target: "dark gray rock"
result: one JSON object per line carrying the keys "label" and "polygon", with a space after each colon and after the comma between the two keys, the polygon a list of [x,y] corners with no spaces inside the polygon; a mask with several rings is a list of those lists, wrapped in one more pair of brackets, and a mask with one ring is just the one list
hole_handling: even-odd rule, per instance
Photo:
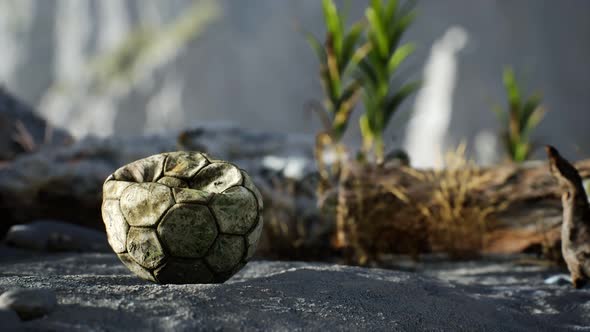
{"label": "dark gray rock", "polygon": [[48,314],[54,310],[57,305],[57,300],[55,292],[49,289],[33,289],[15,288],[7,291],[0,295],[0,309],[10,309],[15,311],[22,320],[29,320],[41,317]]}
{"label": "dark gray rock", "polygon": [[251,130],[230,125],[211,125],[209,126],[203,126],[189,130],[183,131],[179,136],[178,142],[180,146],[187,150],[205,151],[213,155],[217,158],[233,161],[238,160],[254,159],[266,156],[286,157],[298,157],[311,158],[313,154],[314,141],[312,135],[303,135],[287,134],[283,132],[272,132]]}
{"label": "dark gray rock", "polygon": [[4,309],[0,309],[0,319],[2,331],[11,332],[24,331],[24,328],[20,319],[15,311],[11,309],[7,309],[3,308]]}
{"label": "dark gray rock", "polygon": [[20,154],[37,150],[41,148],[53,147],[65,145],[72,143],[73,139],[68,133],[63,130],[58,128],[54,128],[43,119],[37,115],[34,109],[7,92],[4,88],[0,86],[0,160],[9,160],[14,158]]}
{"label": "dark gray rock", "polygon": [[[42,150],[36,153],[23,155],[0,166],[0,208],[3,212],[3,219],[0,223],[0,236],[6,232],[11,225],[27,223],[39,219],[53,219],[103,230],[103,224],[99,213],[102,196],[101,188],[106,177],[120,167],[131,162],[148,156],[171,151],[201,149],[206,151],[214,158],[224,158],[248,172],[270,206],[288,205],[296,210],[293,216],[309,215],[312,210],[317,216],[316,201],[305,196],[294,200],[274,189],[274,185],[288,178],[299,178],[313,167],[313,140],[280,133],[267,133],[233,127],[208,128],[203,127],[178,135],[152,136],[102,139],[89,137],[68,146]],[[278,204],[269,204],[276,197]],[[314,187],[308,192],[315,192]]]}
{"label": "dark gray rock", "polygon": [[11,247],[7,246],[3,243],[0,243],[0,263],[7,261],[23,258],[27,258],[31,256],[31,251],[29,250]]}
{"label": "dark gray rock", "polygon": [[428,262],[416,267],[423,273],[416,273],[312,263],[252,262],[223,285],[158,285],[144,281],[132,275],[118,260],[115,255],[97,254],[61,254],[5,263],[0,276],[0,289],[8,287],[53,287],[63,303],[45,319],[26,322],[26,328],[36,330],[106,330],[110,331],[151,330],[197,331],[210,330],[283,330],[470,331],[553,331],[582,330],[590,324],[590,289],[576,290],[571,287],[544,284],[543,279],[556,272],[542,266],[520,265],[508,261],[434,264],[431,268]]}
{"label": "dark gray rock", "polygon": [[6,244],[23,249],[27,249],[53,251],[105,252],[112,252],[108,245],[106,235],[102,232],[84,227],[57,221],[44,220],[27,224],[15,225],[10,228],[6,235],[5,240]]}

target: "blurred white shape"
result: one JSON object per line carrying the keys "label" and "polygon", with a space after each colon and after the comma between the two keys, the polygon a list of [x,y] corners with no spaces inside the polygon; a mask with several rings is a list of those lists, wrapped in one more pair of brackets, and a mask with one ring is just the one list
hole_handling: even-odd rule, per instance
{"label": "blurred white shape", "polygon": [[494,164],[498,162],[498,154],[499,144],[497,136],[492,132],[488,130],[481,130],[475,137],[475,146],[476,160],[479,165],[485,166],[489,166]]}
{"label": "blurred white shape", "polygon": [[284,175],[289,178],[302,179],[305,174],[305,171],[309,164],[309,160],[305,158],[297,157],[288,157],[287,164],[284,170]]}
{"label": "blurred white shape", "polygon": [[312,166],[311,163],[312,163],[308,158],[302,157],[283,157],[271,155],[263,157],[262,161],[262,165],[266,168],[281,173],[288,178],[298,179],[302,179],[307,173]]}
{"label": "blurred white shape", "polygon": [[333,148],[327,147],[322,153],[323,162],[327,165],[331,165],[337,162],[339,156],[336,150]]}
{"label": "blurred white shape", "polygon": [[272,156],[265,156],[262,161],[263,166],[274,171],[280,171],[284,169],[287,163],[286,159],[281,157],[270,155]]}
{"label": "blurred white shape", "polygon": [[99,20],[105,24],[97,31],[99,32],[97,45],[98,47],[97,51],[109,51],[114,47],[125,40],[126,34],[131,31],[131,23],[129,19],[129,15],[126,2],[118,0],[102,0],[96,3],[100,8]]}
{"label": "blurred white shape", "polygon": [[468,33],[462,27],[450,27],[442,37],[434,43],[424,69],[424,83],[416,98],[413,115],[408,124],[404,145],[405,149],[410,156],[412,166],[419,168],[429,168],[442,167],[442,159],[444,144],[449,126],[452,112],[452,98],[456,83],[457,65],[457,53],[464,48],[468,40]]}

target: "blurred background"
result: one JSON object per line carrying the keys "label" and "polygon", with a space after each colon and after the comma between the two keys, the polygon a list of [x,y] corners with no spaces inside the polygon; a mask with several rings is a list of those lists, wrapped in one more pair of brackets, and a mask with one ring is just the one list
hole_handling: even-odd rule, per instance
{"label": "blurred background", "polygon": [[[313,134],[321,127],[319,120],[305,106],[309,101],[322,99],[317,60],[303,36],[303,31],[309,31],[323,40],[324,26],[320,0],[255,0],[243,1],[217,0],[123,0],[80,1],[76,0],[1,0],[0,5],[0,84],[32,105],[54,125],[65,128],[77,138],[88,136],[132,136],[148,133],[160,133],[214,123],[230,123],[253,129]],[[507,65],[513,66],[528,91],[541,91],[548,114],[535,133],[537,141],[555,144],[574,160],[590,155],[590,91],[590,2],[574,0],[520,0],[516,1],[420,0],[417,6],[417,19],[403,39],[417,43],[417,51],[404,65],[404,76],[423,79],[423,88],[402,105],[402,111],[388,128],[386,144],[405,147],[420,167],[435,163],[422,148],[433,141],[450,149],[466,138],[472,148],[472,156],[483,164],[499,160],[496,135],[499,124],[491,109],[496,104],[505,105],[506,97],[502,83],[502,70]],[[360,136],[357,124],[360,102],[344,141],[354,146],[360,145]],[[348,1],[349,22],[363,18],[366,1]],[[431,118],[433,125],[424,120],[411,122],[412,117]]]}

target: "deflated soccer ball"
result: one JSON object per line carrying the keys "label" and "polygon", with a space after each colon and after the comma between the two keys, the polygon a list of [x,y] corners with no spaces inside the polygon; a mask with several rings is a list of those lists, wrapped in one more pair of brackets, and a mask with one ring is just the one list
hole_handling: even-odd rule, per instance
{"label": "deflated soccer ball", "polygon": [[261,195],[247,174],[231,163],[209,159],[205,154],[194,152],[170,152],[156,155],[133,162],[119,169],[107,178],[103,186],[102,218],[105,224],[109,243],[122,262],[134,273],[141,278],[159,283],[222,283],[241,269],[254,254],[263,224],[261,213],[263,204]]}

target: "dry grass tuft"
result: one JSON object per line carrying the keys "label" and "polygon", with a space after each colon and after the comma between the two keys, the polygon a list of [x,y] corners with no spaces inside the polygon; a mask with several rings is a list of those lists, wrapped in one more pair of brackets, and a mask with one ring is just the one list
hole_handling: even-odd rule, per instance
{"label": "dry grass tuft", "polygon": [[451,257],[457,259],[471,258],[479,255],[484,245],[487,226],[494,220],[494,214],[505,208],[497,202],[484,199],[482,193],[491,183],[492,178],[481,170],[472,162],[465,158],[465,145],[463,144],[445,156],[445,169],[438,171],[419,171],[405,167],[386,169],[375,166],[350,165],[343,171],[340,181],[336,206],[336,230],[331,244],[345,253],[349,263],[362,265],[382,263],[379,257],[386,257],[392,254],[408,254],[416,258],[422,253],[435,252],[446,253]]}
{"label": "dry grass tuft", "polygon": [[492,179],[490,173],[484,174],[474,162],[466,159],[465,154],[466,145],[461,143],[456,150],[448,153],[445,157],[445,169],[431,173],[421,174],[419,180],[433,185],[432,193],[428,200],[414,202],[424,219],[427,226],[431,248],[433,252],[444,252],[457,259],[477,257],[484,245],[486,229],[492,219],[493,214],[504,208],[497,202],[485,201],[479,198],[481,191],[489,185]]}
{"label": "dry grass tuft", "polygon": [[403,185],[404,181],[395,175],[385,174],[380,167],[371,165],[356,169],[352,165],[343,170],[338,193],[336,215],[336,232],[332,244],[342,251],[348,263],[362,265],[375,264],[379,265],[382,255],[392,253],[406,253],[416,257],[421,253],[428,251],[428,245],[424,223],[416,219],[417,210],[412,211],[407,192]]}

